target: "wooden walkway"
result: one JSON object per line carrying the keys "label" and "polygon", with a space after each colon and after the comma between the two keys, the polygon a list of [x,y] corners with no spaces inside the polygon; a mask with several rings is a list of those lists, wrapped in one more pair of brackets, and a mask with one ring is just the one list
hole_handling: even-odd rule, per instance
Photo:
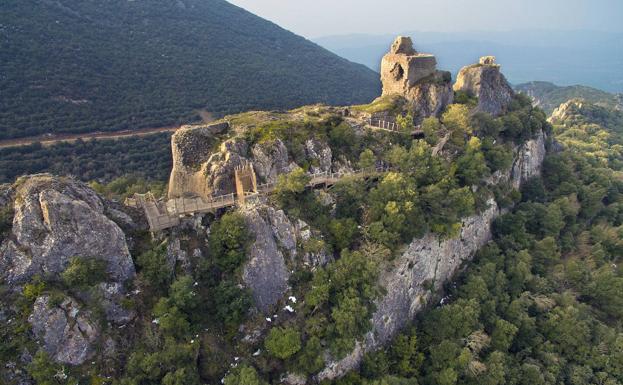
{"label": "wooden walkway", "polygon": [[[144,194],[135,194],[134,198],[128,199],[125,204],[143,209],[147,218],[151,232],[164,230],[178,225],[182,216],[215,211],[222,208],[231,207],[247,199],[272,193],[276,186],[276,182],[257,185],[257,191],[244,192],[245,198],[241,200],[237,194],[233,193],[217,196],[207,199],[200,197],[171,199],[165,202],[159,201],[150,193]],[[378,176],[388,171],[388,168],[373,167],[367,169],[363,169],[350,172],[324,172],[309,175],[310,179],[307,188],[328,187],[332,186],[344,177],[363,178],[370,178]]]}

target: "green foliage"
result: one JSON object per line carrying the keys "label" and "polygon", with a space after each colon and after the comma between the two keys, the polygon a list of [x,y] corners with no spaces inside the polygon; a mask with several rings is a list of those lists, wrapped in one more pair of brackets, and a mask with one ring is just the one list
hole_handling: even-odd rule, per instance
{"label": "green foliage", "polygon": [[242,365],[234,370],[224,378],[224,385],[265,385],[268,384],[258,376],[257,371],[253,367]]}
{"label": "green foliage", "polygon": [[70,377],[65,368],[59,365],[52,363],[47,354],[43,350],[39,350],[34,356],[32,361],[28,366],[28,373],[36,383],[38,385],[47,385],[70,384],[77,384],[76,378]]}
{"label": "green foliage", "polygon": [[331,235],[331,241],[333,245],[336,250],[342,250],[349,247],[357,236],[359,231],[358,230],[358,225],[355,220],[350,218],[344,219],[336,219],[332,220],[329,224],[329,232]]}
{"label": "green foliage", "polygon": [[287,359],[296,353],[301,349],[301,338],[299,332],[295,329],[291,327],[284,328],[275,328],[271,329],[269,334],[265,340],[265,346],[269,353],[274,356],[281,359]]}
{"label": "green foliage", "polygon": [[414,131],[415,127],[413,117],[411,113],[410,112],[405,115],[406,116],[398,115],[396,118],[396,122],[398,125],[401,132],[409,134],[410,133]]}
{"label": "green foliage", "polygon": [[208,242],[211,256],[216,261],[216,265],[221,269],[223,273],[231,273],[243,263],[246,259],[246,249],[250,241],[250,239],[244,219],[242,215],[238,213],[227,213],[212,225]]}
{"label": "green foliage", "polygon": [[142,190],[140,180],[149,180],[152,187],[158,183],[162,184],[168,179],[172,163],[170,145],[171,133],[163,133],[146,136],[140,136],[116,139],[96,140],[78,140],[73,143],[60,143],[49,146],[43,146],[39,143],[25,146],[0,148],[0,183],[13,182],[17,177],[27,174],[33,174],[47,172],[57,175],[72,175],[85,182],[95,180],[105,182],[130,175],[129,180],[137,178],[137,190]]}
{"label": "green foliage", "polygon": [[363,169],[374,167],[376,163],[376,158],[374,154],[371,149],[366,149],[360,154],[359,159],[359,167]]}
{"label": "green foliage", "polygon": [[345,249],[342,253],[341,258],[315,274],[310,289],[305,296],[305,303],[309,312],[314,313],[308,322],[305,332],[309,335],[324,338],[336,354],[343,355],[354,346],[355,339],[362,335],[369,327],[369,318],[373,309],[373,301],[379,292],[376,282],[378,274],[378,260],[372,255],[358,251],[352,252]]}
{"label": "green foliage", "polygon": [[69,266],[60,274],[64,284],[69,288],[73,288],[80,289],[95,285],[106,280],[107,273],[106,271],[107,267],[105,261],[93,258],[75,257],[71,259]]}
{"label": "green foliage", "polygon": [[214,292],[214,307],[217,319],[222,322],[226,330],[231,332],[237,330],[238,325],[243,321],[252,305],[251,295],[248,289],[243,289],[233,282],[227,281],[222,281],[216,288]]}
{"label": "green foliage", "polygon": [[425,137],[426,142],[430,144],[430,145],[434,145],[438,142],[439,138],[439,134],[438,133],[442,128],[441,122],[435,117],[429,117],[424,119],[421,125],[421,129],[423,130]]}
{"label": "green foliage", "polygon": [[154,292],[163,292],[168,286],[172,278],[173,273],[169,264],[167,255],[166,244],[164,243],[151,248],[142,253],[136,258],[136,262],[140,276],[150,287]]}
{"label": "green foliage", "polygon": [[94,189],[98,193],[110,199],[114,199],[122,202],[125,198],[130,197],[137,193],[140,194],[151,192],[154,196],[159,197],[164,196],[166,192],[166,184],[162,182],[150,181],[134,176],[122,176],[114,179],[110,182],[106,184],[102,184],[96,181],[90,183],[90,187]]}

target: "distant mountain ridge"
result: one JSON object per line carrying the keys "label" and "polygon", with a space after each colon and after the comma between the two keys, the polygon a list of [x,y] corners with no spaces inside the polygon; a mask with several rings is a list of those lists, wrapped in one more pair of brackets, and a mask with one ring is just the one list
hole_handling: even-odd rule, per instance
{"label": "distant mountain ridge", "polygon": [[[448,70],[455,74],[466,63],[475,62],[480,56],[489,55],[496,56],[508,80],[515,85],[537,79],[541,79],[564,85],[584,84],[610,92],[623,92],[623,76],[620,70],[623,59],[623,33],[585,31],[517,30],[513,31],[475,31],[445,32],[411,31],[400,33],[414,38],[415,48],[421,52],[433,52],[437,55],[440,69]],[[373,35],[355,34],[351,35],[331,36],[315,38],[315,42],[345,58],[368,66],[376,70],[381,57],[387,48],[392,35]]]}
{"label": "distant mountain ridge", "polygon": [[362,65],[350,62],[300,37],[223,0],[130,1],[124,0],[4,0],[0,4],[0,138],[27,136],[51,132],[69,132],[106,131],[172,125],[199,118],[196,111],[203,110],[217,116],[252,109],[284,109],[312,103],[349,104],[369,102],[381,92],[378,74]]}
{"label": "distant mountain ridge", "polygon": [[553,112],[558,106],[572,99],[581,99],[599,106],[606,107],[617,110],[623,109],[623,96],[620,94],[613,94],[590,87],[580,85],[568,86],[558,86],[550,82],[536,81],[515,85],[516,90],[529,96],[534,99],[535,105],[540,107],[549,114]]}

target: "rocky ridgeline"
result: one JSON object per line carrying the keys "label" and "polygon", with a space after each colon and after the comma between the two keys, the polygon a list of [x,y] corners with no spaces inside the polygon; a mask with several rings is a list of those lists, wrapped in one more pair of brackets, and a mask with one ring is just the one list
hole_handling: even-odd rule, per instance
{"label": "rocky ridgeline", "polygon": [[[13,205],[15,213],[11,233],[0,247],[0,278],[15,291],[36,275],[56,282],[74,257],[93,258],[104,261],[107,268],[105,279],[97,287],[96,294],[103,307],[105,322],[122,327],[132,322],[135,313],[124,309],[120,302],[127,296],[126,284],[135,278],[135,269],[129,250],[133,240],[130,234],[145,228],[144,219],[132,209],[106,201],[84,184],[71,179],[42,175],[21,178],[13,185],[0,191],[0,203]],[[235,192],[233,173],[236,167],[250,163],[261,182],[275,182],[279,176],[298,167],[295,158],[282,139],[251,140],[246,134],[259,124],[286,119],[291,122],[304,123],[316,116],[341,116],[360,135],[365,128],[355,110],[313,106],[286,113],[255,113],[209,125],[189,126],[178,130],[172,138],[173,167],[168,190],[169,198],[184,196],[208,197]],[[386,343],[415,316],[456,273],[463,262],[471,258],[478,249],[491,239],[491,223],[501,212],[492,199],[487,209],[477,215],[464,219],[460,236],[454,239],[442,240],[430,235],[412,241],[406,250],[384,269],[379,282],[385,289],[384,295],[378,299],[372,321],[372,329],[352,353],[340,361],[328,362],[318,379],[339,377],[358,365],[364,353]],[[314,269],[329,262],[333,257],[323,250],[305,251],[300,246],[312,238],[313,231],[303,220],[291,218],[263,200],[240,208],[253,239],[242,273],[242,281],[251,290],[258,312],[268,314],[289,295],[289,278],[296,269]],[[102,333],[101,327],[84,305],[95,294],[72,290],[57,304],[47,295],[39,296],[35,301],[29,321],[35,336],[55,361],[73,365],[81,364],[98,354],[112,354],[116,342]],[[454,92],[449,73],[436,70],[435,56],[416,53],[410,39],[400,37],[394,43],[390,52],[382,60],[383,97],[398,95],[416,115],[416,121],[431,116],[438,116],[453,99]],[[513,95],[498,66],[486,57],[480,64],[464,68],[453,88],[478,97],[478,109],[496,115],[505,111]],[[157,237],[168,240],[168,260],[171,266],[189,270],[190,258],[203,259],[209,229],[200,215],[183,220],[179,227]],[[545,153],[545,138],[543,134],[515,149],[514,164],[509,171],[492,176],[490,183],[510,182],[516,187],[539,172]],[[350,163],[323,140],[307,138],[297,153],[299,163],[306,162],[311,173],[352,169]],[[333,204],[330,194],[319,192],[328,206]],[[433,291],[428,285],[434,281]]]}
{"label": "rocky ridgeline", "polygon": [[[500,209],[492,198],[488,202],[488,208],[479,214],[463,219],[459,237],[444,240],[430,234],[420,239],[416,239],[408,246],[407,250],[392,263],[391,267],[385,269],[380,279],[380,284],[386,291],[384,295],[376,301],[376,311],[372,318],[372,327],[362,343],[358,343],[354,351],[340,361],[330,362],[324,370],[318,375],[318,379],[335,379],[358,367],[364,354],[390,341],[398,332],[412,321],[417,313],[425,307],[442,289],[444,284],[454,277],[464,262],[470,260],[479,249],[492,239],[491,227],[493,222],[500,214]],[[540,175],[541,166],[546,154],[545,137],[542,132],[538,137],[515,149],[514,165],[505,173],[500,172],[492,176],[489,183],[511,182],[514,187],[519,188],[523,182],[534,176]],[[426,283],[434,283],[434,288],[429,287]]]}

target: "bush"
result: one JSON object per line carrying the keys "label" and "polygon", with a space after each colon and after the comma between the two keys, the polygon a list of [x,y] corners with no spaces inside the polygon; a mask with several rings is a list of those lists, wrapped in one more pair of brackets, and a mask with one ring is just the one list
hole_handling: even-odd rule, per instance
{"label": "bush", "polygon": [[104,261],[92,258],[73,257],[69,265],[61,275],[64,284],[69,288],[83,288],[95,285],[106,280],[107,273],[106,272],[106,262]]}
{"label": "bush", "polygon": [[298,352],[301,348],[301,340],[299,332],[291,327],[285,328],[272,328],[269,334],[265,341],[265,346],[269,353],[274,356],[281,359],[286,359]]}
{"label": "bush", "polygon": [[250,239],[244,218],[240,213],[227,213],[212,225],[208,242],[211,256],[213,257],[217,265],[223,273],[228,273],[232,272],[240,266],[246,259],[246,249]]}

